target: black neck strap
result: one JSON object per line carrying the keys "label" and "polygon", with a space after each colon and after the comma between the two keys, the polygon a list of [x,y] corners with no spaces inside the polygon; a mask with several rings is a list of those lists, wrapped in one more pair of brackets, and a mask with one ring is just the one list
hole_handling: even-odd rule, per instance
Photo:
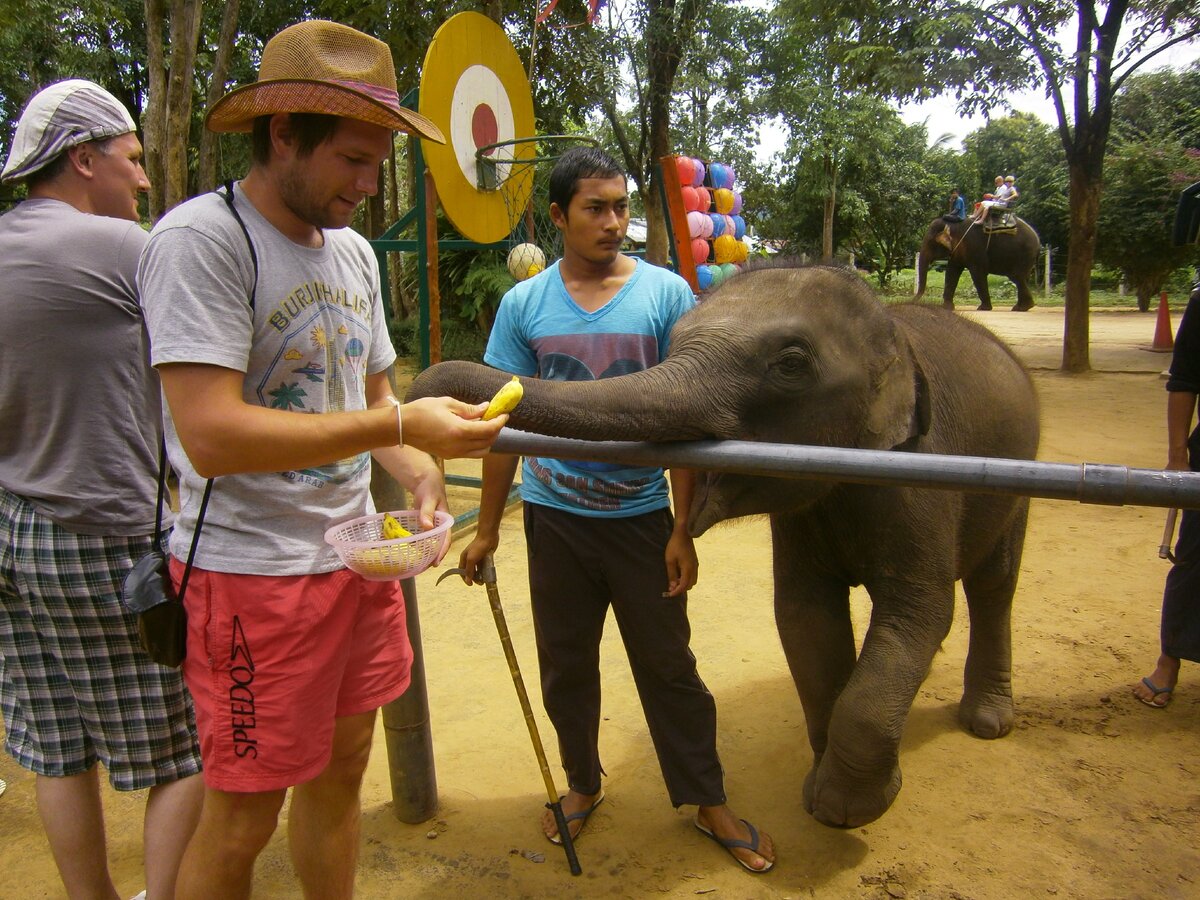
{"label": "black neck strap", "polygon": [[[254,244],[242,217],[235,207],[233,181],[227,181],[224,186],[224,192],[216,191],[224,200],[229,210],[243,232],[251,257],[254,273],[254,279],[249,298],[249,305],[253,315],[257,290],[259,266]],[[214,479],[209,478],[206,483],[178,594],[179,601],[182,602],[188,585],[200,534],[211,494]],[[166,460],[165,439],[160,445],[160,462],[158,486],[158,506],[155,529],[155,547],[160,541],[163,497],[165,492]]]}

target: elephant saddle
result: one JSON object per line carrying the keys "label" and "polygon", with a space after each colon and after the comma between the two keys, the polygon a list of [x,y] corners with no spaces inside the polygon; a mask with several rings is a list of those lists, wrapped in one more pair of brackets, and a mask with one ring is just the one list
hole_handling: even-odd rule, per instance
{"label": "elephant saddle", "polygon": [[1017,230],[1017,218],[1014,212],[1007,210],[995,210],[986,219],[983,225],[986,234],[1015,234]]}

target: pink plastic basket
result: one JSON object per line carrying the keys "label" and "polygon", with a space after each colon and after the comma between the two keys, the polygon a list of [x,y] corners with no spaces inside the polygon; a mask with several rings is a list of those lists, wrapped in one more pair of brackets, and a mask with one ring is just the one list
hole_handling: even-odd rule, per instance
{"label": "pink plastic basket", "polygon": [[368,580],[384,581],[408,578],[422,572],[441,559],[449,548],[454,517],[447,512],[435,512],[435,526],[421,532],[418,510],[400,510],[389,513],[413,534],[409,537],[387,540],[382,538],[382,525],[385,512],[350,520],[334,526],[326,531],[324,540],[334,548],[345,565]]}

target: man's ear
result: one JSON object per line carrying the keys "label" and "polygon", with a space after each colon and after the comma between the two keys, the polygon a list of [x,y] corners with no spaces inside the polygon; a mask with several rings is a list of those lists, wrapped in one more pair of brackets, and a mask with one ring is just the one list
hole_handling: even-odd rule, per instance
{"label": "man's ear", "polygon": [[70,167],[76,174],[85,179],[90,180],[94,178],[94,160],[98,151],[93,142],[85,142],[69,148],[65,151],[70,162]]}
{"label": "man's ear", "polygon": [[271,116],[268,129],[272,150],[272,155],[286,157],[295,154],[295,135],[292,122],[291,113],[276,113]]}
{"label": "man's ear", "polygon": [[554,225],[560,229],[564,228],[567,223],[567,217],[566,212],[555,202],[551,202],[549,209],[550,218]]}

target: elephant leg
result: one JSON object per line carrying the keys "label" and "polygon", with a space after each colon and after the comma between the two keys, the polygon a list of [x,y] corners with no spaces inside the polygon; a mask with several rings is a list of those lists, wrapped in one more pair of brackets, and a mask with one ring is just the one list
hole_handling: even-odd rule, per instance
{"label": "elephant leg", "polygon": [[839,694],[850,678],[855,664],[856,650],[849,608],[848,589],[845,584],[828,581],[800,580],[794,573],[776,580],[775,616],[782,646],[803,707],[814,763],[804,785],[804,800],[807,811],[812,812],[812,783],[828,742],[829,723]]}
{"label": "elephant leg", "polygon": [[959,722],[977,736],[989,739],[1002,737],[1011,730],[1014,716],[1011,683],[1011,609],[1019,572],[1028,511],[1028,500],[1023,499],[1006,533],[986,557],[963,580],[970,620],[969,646],[964,675],[964,691],[959,710]]}
{"label": "elephant leg", "polygon": [[1027,311],[1033,308],[1035,304],[1029,284],[1028,272],[1024,277],[1011,279],[1016,286],[1018,302],[1012,309],[1012,311]]}
{"label": "elephant leg", "polygon": [[871,591],[873,603],[872,621],[852,676],[836,701],[828,731],[828,743],[806,791],[806,804],[816,819],[830,826],[857,827],[875,820],[889,808],[903,784],[899,763],[899,745],[909,709],[939,647],[949,629],[953,612],[953,577],[949,572],[918,584],[874,586]]}
{"label": "elephant leg", "polygon": [[963,270],[961,266],[949,265],[946,270],[945,275],[943,297],[943,307],[947,309],[954,309],[954,298],[958,283]]}
{"label": "elephant leg", "polygon": [[981,304],[976,308],[980,311],[988,311],[992,310],[992,305],[990,299],[990,292],[988,281],[987,271],[977,267],[973,267],[969,270],[978,296]]}

